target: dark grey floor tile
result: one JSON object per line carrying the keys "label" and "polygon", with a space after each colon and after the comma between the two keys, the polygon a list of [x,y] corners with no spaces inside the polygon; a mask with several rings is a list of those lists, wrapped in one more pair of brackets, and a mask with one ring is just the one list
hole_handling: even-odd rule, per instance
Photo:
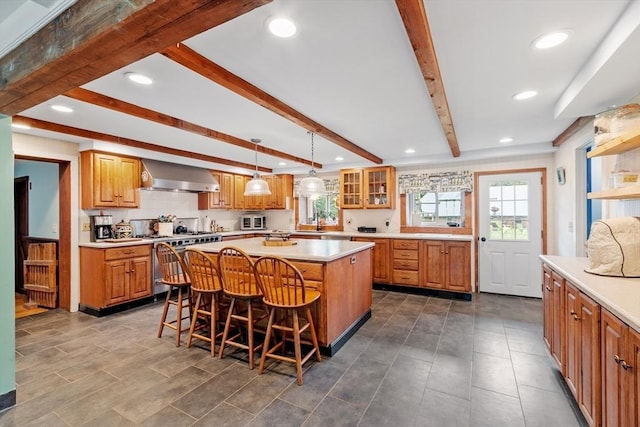
{"label": "dark grey floor tile", "polygon": [[457,331],[447,330],[446,327],[440,338],[437,350],[437,355],[446,355],[471,360],[473,356],[474,343],[473,336],[466,333],[461,333]]}
{"label": "dark grey floor tile", "polygon": [[518,385],[525,385],[559,393],[561,389],[557,379],[552,370],[550,359],[546,356],[540,356],[526,353],[512,352],[512,362],[516,378]]}
{"label": "dark grey floor tile", "polygon": [[307,410],[312,411],[324,398],[346,371],[346,369],[337,365],[322,362],[324,363],[317,363],[304,372],[303,377],[304,382],[302,386],[298,386],[296,382],[291,383],[279,397],[284,400],[292,404]]}
{"label": "dark grey floor tile", "polygon": [[338,382],[329,394],[330,396],[347,401],[364,409],[367,405],[377,390],[391,364],[389,363],[384,363],[371,359],[360,357]]}
{"label": "dark grey floor tile", "polygon": [[413,329],[427,332],[440,334],[443,330],[446,319],[446,313],[440,314],[428,313],[423,312],[419,316]]}
{"label": "dark grey floor tile", "polygon": [[277,426],[300,426],[308,417],[310,412],[304,409],[297,407],[279,399],[276,399],[250,422],[246,425],[255,427],[260,426],[270,427]]}
{"label": "dark grey floor tile", "polygon": [[542,333],[535,333],[528,330],[509,328],[505,326],[506,335],[510,351],[533,354],[542,356],[547,354],[542,338]]}
{"label": "dark grey floor tile", "polygon": [[431,362],[434,360],[440,337],[440,335],[420,330],[415,329],[410,333],[405,342],[400,349],[400,354],[406,355],[418,359]]}
{"label": "dark grey floor tile", "polygon": [[323,427],[327,426],[336,427],[353,427],[358,425],[363,409],[340,399],[334,398],[327,395],[307,419],[303,425],[305,427]]}
{"label": "dark grey floor tile", "polygon": [[68,425],[63,421],[54,413],[48,413],[42,417],[29,423],[25,424],[21,424],[22,427],[44,427],[42,426],[51,427],[68,427]]}
{"label": "dark grey floor tile", "polygon": [[118,413],[112,410],[110,410],[94,418],[82,426],[89,427],[127,427],[134,426],[137,424]]}
{"label": "dark grey floor tile", "polygon": [[517,398],[474,387],[472,390],[471,401],[471,426],[478,427],[514,427],[525,426],[524,419],[519,399]]}
{"label": "dark grey floor tile", "polygon": [[266,407],[278,396],[293,382],[295,381],[295,377],[288,377],[281,375],[270,375],[265,369],[265,374],[256,376],[252,380],[230,397],[226,401],[230,404],[252,414],[256,415]]}
{"label": "dark grey floor tile", "polygon": [[511,360],[495,356],[479,353],[474,353],[473,363],[472,386],[512,396],[518,398],[518,392]]}
{"label": "dark grey floor tile", "polygon": [[506,335],[503,333],[497,333],[486,330],[476,329],[473,338],[473,344],[474,352],[487,354],[505,358],[510,358],[510,353]]}
{"label": "dark grey floor tile", "polygon": [[185,427],[190,426],[195,423],[196,419],[171,406],[167,406],[141,423],[142,426],[152,427],[163,426],[180,427],[184,426]]}
{"label": "dark grey floor tile", "polygon": [[471,405],[470,401],[446,394],[430,390],[425,390],[416,417],[411,425],[418,427],[428,426],[439,427],[468,426],[470,422],[470,409]]}
{"label": "dark grey floor tile", "polygon": [[568,400],[557,392],[552,392],[523,385],[519,385],[519,389],[522,406],[527,427],[543,427],[552,426],[575,427],[580,427],[580,424]]}
{"label": "dark grey floor tile", "polygon": [[213,426],[218,427],[234,427],[247,425],[254,417],[253,415],[233,406],[223,402],[208,413],[194,424],[193,427],[209,427]]}
{"label": "dark grey floor tile", "polygon": [[476,331],[480,330],[484,330],[493,332],[498,333],[505,334],[504,328],[504,324],[502,319],[496,315],[490,315],[476,314],[474,321],[474,324]]}
{"label": "dark grey floor tile", "polygon": [[359,333],[352,337],[342,348],[340,348],[336,354],[326,361],[328,363],[341,365],[346,368],[350,367],[363,353],[372,340],[372,337],[364,336],[360,336]]}
{"label": "dark grey floor tile", "polygon": [[459,397],[468,401],[470,397],[472,370],[472,361],[469,359],[465,359],[452,356],[437,354],[430,371],[429,377],[427,381],[427,387],[428,389]]}
{"label": "dark grey floor tile", "polygon": [[17,391],[17,403],[19,404],[27,401],[33,398],[55,390],[60,387],[70,382],[55,373],[53,373],[30,382],[24,385],[18,385],[16,389]]}

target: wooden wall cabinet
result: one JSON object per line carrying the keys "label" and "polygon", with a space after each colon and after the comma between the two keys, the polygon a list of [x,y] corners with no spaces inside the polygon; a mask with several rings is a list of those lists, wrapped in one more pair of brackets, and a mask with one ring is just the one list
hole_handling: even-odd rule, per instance
{"label": "wooden wall cabinet", "polygon": [[220,191],[218,192],[198,193],[198,210],[217,209],[234,209],[234,187],[235,183],[234,174],[216,171],[211,171],[212,176],[217,180],[220,186]]}
{"label": "wooden wall cabinet", "polygon": [[391,257],[391,239],[380,239],[356,237],[352,241],[371,242],[375,243],[372,254],[373,274],[373,279],[374,283],[386,284],[391,283],[391,267],[390,263]]}
{"label": "wooden wall cabinet", "polygon": [[80,304],[96,311],[111,306],[152,295],[151,249],[149,244],[105,249],[84,247],[80,247]]}
{"label": "wooden wall cabinet", "polygon": [[395,174],[395,168],[391,166],[384,166],[362,169],[344,169],[340,171],[340,204],[342,209],[392,209],[395,204],[395,191],[396,187]]}
{"label": "wooden wall cabinet", "polygon": [[424,287],[439,289],[458,292],[471,292],[470,266],[471,258],[471,249],[470,242],[426,240],[422,242],[423,248],[422,252],[421,265],[423,272],[423,278],[421,281]]}
{"label": "wooden wall cabinet", "polygon": [[139,193],[141,174],[140,159],[125,157],[90,151],[84,151],[80,153],[81,183],[81,209],[108,208],[139,208]]}
{"label": "wooden wall cabinet", "polygon": [[287,198],[291,204],[293,200],[293,176],[289,174],[281,174],[279,175],[272,175],[263,177],[268,183],[272,194],[263,198],[263,205],[264,209],[287,209]]}
{"label": "wooden wall cabinet", "polygon": [[569,281],[565,279],[565,301],[564,320],[566,327],[566,336],[565,379],[578,404],[580,409],[589,425],[593,426],[598,425],[600,419],[601,399],[599,378],[600,364],[600,307],[597,303],[580,291]]}

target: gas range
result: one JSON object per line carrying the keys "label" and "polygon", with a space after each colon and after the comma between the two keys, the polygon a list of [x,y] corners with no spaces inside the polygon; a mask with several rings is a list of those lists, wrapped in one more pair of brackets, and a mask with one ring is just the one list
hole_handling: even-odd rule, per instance
{"label": "gas range", "polygon": [[172,236],[144,235],[134,236],[137,237],[154,240],[154,244],[158,242],[166,242],[177,248],[183,248],[190,245],[202,243],[216,242],[221,240],[221,236],[219,234],[204,232],[187,232],[189,233],[175,234]]}

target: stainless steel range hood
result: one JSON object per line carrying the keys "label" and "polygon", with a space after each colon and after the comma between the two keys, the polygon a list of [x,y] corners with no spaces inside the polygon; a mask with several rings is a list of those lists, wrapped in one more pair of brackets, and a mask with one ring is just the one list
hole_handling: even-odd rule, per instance
{"label": "stainless steel range hood", "polygon": [[220,191],[219,184],[208,170],[201,168],[148,159],[142,159],[142,189],[148,189],[170,191],[197,192],[216,192]]}

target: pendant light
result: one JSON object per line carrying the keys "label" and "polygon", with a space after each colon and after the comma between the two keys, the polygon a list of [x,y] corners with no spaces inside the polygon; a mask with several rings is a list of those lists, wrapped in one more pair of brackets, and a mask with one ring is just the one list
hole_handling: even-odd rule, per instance
{"label": "pendant light", "polygon": [[300,196],[305,196],[314,199],[326,194],[325,182],[320,178],[318,178],[315,170],[314,169],[314,132],[306,132],[311,135],[311,159],[312,167],[307,177],[303,178],[300,182],[298,191]]}
{"label": "pendant light", "polygon": [[256,196],[271,195],[271,192],[269,188],[268,184],[265,180],[261,179],[258,172],[257,151],[257,147],[261,140],[257,138],[252,138],[251,141],[255,143],[255,171],[253,175],[252,179],[247,182],[245,187],[244,196]]}

